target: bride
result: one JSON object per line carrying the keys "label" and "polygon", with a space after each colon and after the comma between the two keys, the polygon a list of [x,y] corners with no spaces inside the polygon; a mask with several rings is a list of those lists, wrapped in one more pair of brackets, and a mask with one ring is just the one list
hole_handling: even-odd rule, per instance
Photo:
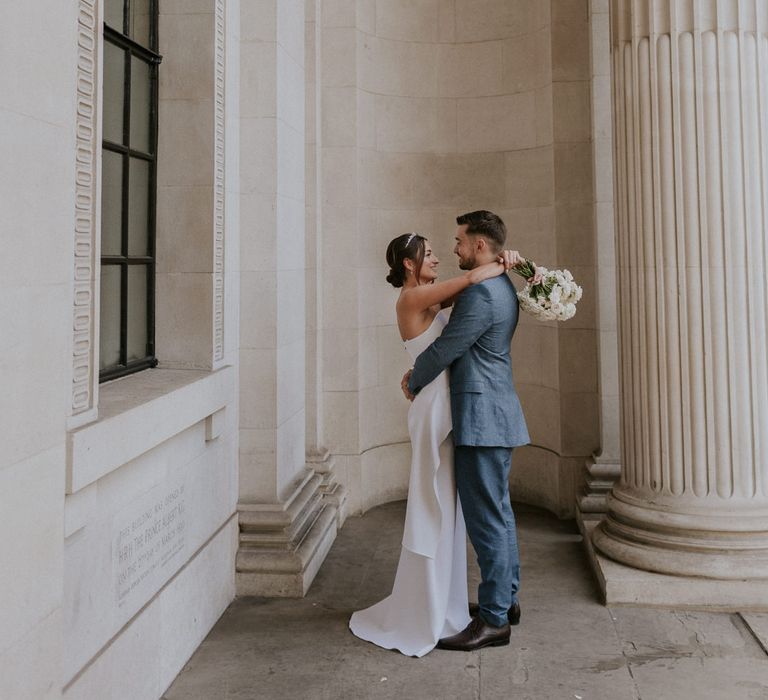
{"label": "bride", "polygon": [[[412,460],[402,548],[392,592],[387,598],[364,610],[353,613],[348,626],[356,636],[388,649],[395,649],[407,655],[420,657],[432,650],[440,638],[455,635],[469,624],[466,555],[466,529],[455,485],[449,383],[444,371],[415,397],[408,412],[408,426],[412,447]],[[406,349],[413,360],[439,336],[447,323],[453,298],[469,286],[500,275],[519,259],[515,251],[505,251],[496,262],[485,264],[447,281],[436,282],[439,262],[426,237],[410,232],[391,240],[385,257],[391,269],[386,280],[401,291],[396,307],[398,327]]]}

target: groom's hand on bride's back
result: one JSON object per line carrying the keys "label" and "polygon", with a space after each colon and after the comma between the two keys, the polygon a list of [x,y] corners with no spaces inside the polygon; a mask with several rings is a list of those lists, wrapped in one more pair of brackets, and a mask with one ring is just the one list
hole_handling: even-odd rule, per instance
{"label": "groom's hand on bride's back", "polygon": [[401,381],[401,388],[405,397],[410,401],[414,401],[415,395],[411,393],[408,387],[408,382],[412,373],[412,369],[406,372],[403,377]]}

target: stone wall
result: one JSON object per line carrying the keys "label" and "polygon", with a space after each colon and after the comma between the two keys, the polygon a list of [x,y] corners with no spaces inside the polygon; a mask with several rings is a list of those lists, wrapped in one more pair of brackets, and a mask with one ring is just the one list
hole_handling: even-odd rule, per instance
{"label": "stone wall", "polygon": [[228,24],[223,0],[194,4],[164,2],[160,36],[167,72],[160,85],[158,236],[158,367],[102,385],[98,381],[99,280],[101,156],[101,3],[81,0],[64,10],[17,5],[2,43],[8,58],[0,109],[5,157],[0,189],[8,221],[3,234],[3,349],[0,370],[3,440],[0,518],[6,536],[2,554],[0,625],[0,696],[19,699],[116,697],[155,698],[162,693],[234,595],[234,560],[237,542],[237,375],[236,275],[224,275],[237,269],[237,214],[231,191],[237,186],[236,129],[225,143],[229,110],[237,111],[238,84],[225,75],[226,53],[236,53],[237,11]]}
{"label": "stone wall", "polygon": [[[0,526],[4,535],[0,547],[0,669],[0,698],[52,698],[59,697],[62,647],[62,586],[63,558],[61,528],[64,515],[65,422],[71,372],[71,295],[75,222],[75,146],[73,138],[75,123],[77,20],[74,2],[45,7],[24,2],[6,6],[0,53],[3,65],[9,67],[0,74],[0,138],[3,154],[0,177],[3,206],[0,313],[0,423],[3,437],[0,455]],[[36,37],[34,50],[30,50],[30,37]]]}
{"label": "stone wall", "polygon": [[355,5],[327,0],[322,4],[320,129],[322,232],[324,259],[324,416],[328,445],[345,471],[354,509],[362,509],[406,495],[409,456],[406,411],[398,381],[409,364],[395,325],[394,306],[398,293],[385,283],[384,251],[390,239],[409,230],[427,234],[440,258],[443,278],[458,272],[452,250],[456,214],[485,207],[499,213],[509,226],[509,244],[543,265],[569,267],[583,284],[586,294],[576,318],[563,327],[522,318],[513,346],[515,378],[529,421],[533,445],[519,451],[513,471],[514,497],[542,505],[562,515],[572,514],[575,491],[584,459],[599,447],[597,400],[593,216],[588,2],[542,2],[362,2]]}

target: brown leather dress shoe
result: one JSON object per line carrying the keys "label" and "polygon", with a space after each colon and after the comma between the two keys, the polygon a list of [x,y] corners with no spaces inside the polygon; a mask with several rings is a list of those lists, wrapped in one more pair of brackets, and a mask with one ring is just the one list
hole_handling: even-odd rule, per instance
{"label": "brown leather dress shoe", "polygon": [[462,632],[447,638],[440,639],[437,644],[438,649],[462,651],[471,651],[488,646],[499,646],[508,645],[510,640],[510,628],[509,624],[499,627],[490,626],[479,616],[474,618]]}
{"label": "brown leather dress shoe", "polygon": [[[519,602],[515,602],[510,608],[508,612],[508,620],[511,625],[517,625],[520,623],[521,613]],[[479,603],[469,603],[468,610],[469,608],[469,615],[474,618],[478,616],[479,612]]]}

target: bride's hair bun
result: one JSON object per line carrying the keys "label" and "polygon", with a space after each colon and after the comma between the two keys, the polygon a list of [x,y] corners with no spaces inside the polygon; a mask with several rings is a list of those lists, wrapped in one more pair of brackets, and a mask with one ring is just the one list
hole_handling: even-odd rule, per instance
{"label": "bride's hair bun", "polygon": [[386,277],[386,281],[396,288],[402,287],[404,283],[404,277],[402,271],[398,272],[390,268],[390,272]]}
{"label": "bride's hair bun", "polygon": [[418,280],[420,270],[424,259],[426,237],[416,233],[408,233],[397,237],[389,243],[386,253],[386,261],[390,268],[389,273],[386,277],[387,282],[396,288],[402,287],[406,277],[406,269],[403,262],[406,258],[412,260],[417,271],[416,276]]}

